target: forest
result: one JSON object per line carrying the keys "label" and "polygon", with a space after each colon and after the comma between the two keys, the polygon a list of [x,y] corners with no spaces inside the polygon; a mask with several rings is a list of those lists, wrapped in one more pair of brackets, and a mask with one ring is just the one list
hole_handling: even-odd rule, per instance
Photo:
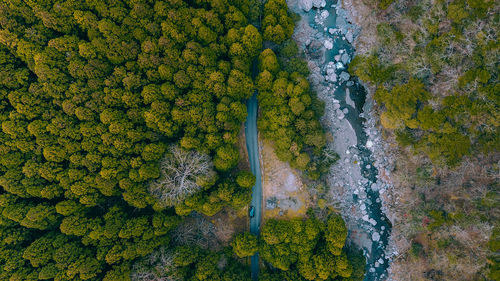
{"label": "forest", "polygon": [[499,202],[498,168],[500,141],[499,49],[498,32],[500,7],[496,1],[482,0],[431,0],[419,1],[379,0],[361,2],[375,10],[374,43],[366,52],[357,56],[349,66],[349,70],[365,83],[373,94],[386,139],[398,147],[392,152],[397,156],[394,180],[400,200],[393,211],[399,218],[394,230],[400,237],[397,242],[404,251],[400,259],[391,266],[398,280],[496,280],[500,279],[499,234]]}
{"label": "forest", "polygon": [[[270,265],[261,280],[332,280],[336,276],[348,278],[356,271],[349,260],[356,261],[363,270],[363,262],[343,250],[346,232],[342,219],[334,215],[324,224],[313,217],[295,221],[269,221],[265,227],[263,239],[258,241],[247,234],[238,234],[232,244],[215,249],[186,239],[190,235],[179,235],[189,221],[203,221],[208,226],[207,219],[227,209],[244,210],[248,204],[255,178],[250,172],[238,167],[240,159],[238,141],[241,125],[246,119],[246,101],[258,88],[261,107],[259,126],[265,137],[274,140],[278,156],[317,179],[326,166],[323,160],[325,137],[318,119],[322,113],[322,105],[308,87],[306,64],[297,57],[297,46],[289,40],[295,23],[284,0],[270,0],[261,8],[258,1],[236,0],[165,0],[69,0],[31,1],[9,0],[0,3],[0,280],[220,280],[249,280],[249,268],[244,258],[255,251],[255,242],[262,248],[264,261]],[[302,241],[289,240],[293,230],[307,234],[315,244],[304,245]],[[286,261],[272,255],[273,248],[289,252]],[[254,24],[263,9],[262,33]],[[258,74],[254,80],[251,67],[254,61],[258,62]],[[253,246],[244,245],[243,239],[249,240]],[[273,47],[264,49],[264,42]]]}

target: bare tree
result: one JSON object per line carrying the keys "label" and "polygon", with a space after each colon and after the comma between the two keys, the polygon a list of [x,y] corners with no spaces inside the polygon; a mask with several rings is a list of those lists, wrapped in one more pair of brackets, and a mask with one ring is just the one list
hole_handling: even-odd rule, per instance
{"label": "bare tree", "polygon": [[150,183],[149,192],[156,197],[162,206],[172,206],[179,203],[187,197],[212,184],[215,180],[216,176],[210,156],[194,151],[187,151],[180,148],[176,145],[172,145],[166,155],[162,160],[160,165],[161,173],[160,178]]}
{"label": "bare tree", "polygon": [[174,253],[170,250],[165,247],[161,247],[161,248],[155,251],[138,262],[135,263],[130,276],[132,281],[176,281],[181,280],[175,276],[175,267],[173,263],[174,257]]}
{"label": "bare tree", "polygon": [[216,235],[216,229],[214,224],[209,221],[201,215],[194,212],[189,217],[185,219],[183,223],[178,226],[173,232],[172,237],[173,242],[177,245],[196,245],[201,247],[205,249],[216,249],[220,247],[220,243]]}

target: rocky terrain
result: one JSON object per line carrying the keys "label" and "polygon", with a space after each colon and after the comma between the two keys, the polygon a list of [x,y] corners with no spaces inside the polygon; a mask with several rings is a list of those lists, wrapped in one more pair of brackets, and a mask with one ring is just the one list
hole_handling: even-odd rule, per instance
{"label": "rocky terrain", "polygon": [[327,144],[341,156],[339,162],[331,168],[328,178],[329,191],[325,199],[332,205],[340,210],[350,230],[349,239],[363,249],[368,260],[366,280],[386,280],[388,265],[393,257],[398,254],[390,240],[390,215],[384,205],[391,195],[390,172],[394,163],[387,155],[388,147],[382,140],[376,125],[377,120],[373,110],[373,101],[371,93],[349,75],[347,68],[355,51],[353,47],[361,31],[353,22],[350,13],[332,1],[318,0],[288,0],[289,7],[295,12],[301,15],[301,20],[297,23],[293,37],[305,55],[311,72],[309,79],[319,98],[325,102],[325,114],[322,121],[325,127],[333,137],[333,141]]}

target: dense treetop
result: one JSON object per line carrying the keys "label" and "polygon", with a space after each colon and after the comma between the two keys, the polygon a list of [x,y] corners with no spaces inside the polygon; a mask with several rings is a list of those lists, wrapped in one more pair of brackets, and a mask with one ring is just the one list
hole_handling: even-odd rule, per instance
{"label": "dense treetop", "polygon": [[236,236],[232,243],[234,253],[240,257],[252,256],[257,250],[261,258],[273,268],[278,270],[261,275],[260,280],[359,280],[364,274],[364,260],[354,266],[351,262],[359,262],[350,254],[348,255],[344,248],[347,235],[347,230],[343,220],[339,215],[331,214],[324,222],[315,218],[284,220],[269,219],[263,226],[261,234],[258,238],[249,233],[242,233]]}
{"label": "dense treetop", "polygon": [[[180,222],[170,205],[180,214],[185,215],[194,210],[211,216],[227,205],[239,208],[247,205],[253,178],[245,173],[236,180],[232,171],[239,159],[236,144],[240,126],[246,117],[245,101],[253,92],[253,82],[250,76],[250,61],[261,51],[262,39],[258,30],[246,22],[250,7],[247,1],[135,1],[3,1],[0,5],[0,174],[0,237],[0,280],[23,280],[53,279],[60,280],[127,280],[132,260],[149,254],[160,245],[168,245],[168,232]],[[198,154],[198,161],[184,161]],[[183,175],[187,181],[170,180]]]}
{"label": "dense treetop", "polygon": [[[240,209],[248,204],[255,177],[247,171],[238,171],[239,152],[237,147],[239,130],[247,115],[245,102],[258,87],[262,114],[258,124],[266,137],[276,141],[276,149],[280,158],[318,178],[323,166],[316,163],[323,153],[325,138],[317,118],[322,114],[322,107],[311,92],[306,79],[307,67],[297,54],[296,45],[289,41],[294,23],[284,0],[269,0],[264,7],[262,32],[248,22],[258,21],[260,9],[257,1],[201,0],[116,0],[110,1],[88,0],[17,1],[0,1],[0,201],[0,280],[150,280],[171,272],[174,280],[248,280],[247,268],[236,261],[230,252],[215,251],[172,242],[171,233],[193,211],[211,217],[226,207]],[[324,240],[330,249],[321,254],[323,259],[330,255],[341,255],[342,241]],[[273,260],[272,253],[264,251],[271,263],[284,268],[298,262],[293,253],[283,265]],[[259,70],[256,87],[250,70],[253,61],[258,61]],[[263,40],[270,41],[278,55],[270,49],[262,51]],[[336,272],[346,277],[351,270],[346,264]],[[240,256],[255,251],[255,245],[241,249]],[[275,134],[281,134],[283,141],[276,139]]]}

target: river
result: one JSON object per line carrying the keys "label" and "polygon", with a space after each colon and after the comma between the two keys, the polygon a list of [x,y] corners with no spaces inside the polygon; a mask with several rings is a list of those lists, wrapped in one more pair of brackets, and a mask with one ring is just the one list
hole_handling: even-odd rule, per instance
{"label": "river", "polygon": [[322,120],[326,130],[333,135],[334,142],[329,144],[342,158],[333,168],[328,176],[328,182],[331,189],[331,201],[336,201],[348,226],[350,240],[362,247],[367,260],[365,281],[386,280],[390,258],[385,252],[390,239],[391,225],[384,213],[380,196],[382,183],[378,182],[378,171],[373,163],[376,162],[370,149],[373,144],[366,132],[364,115],[363,110],[366,98],[365,88],[347,73],[348,64],[356,52],[351,44],[359,30],[347,18],[345,11],[338,8],[335,0],[311,1],[319,6],[305,12],[304,7],[305,0],[287,0],[290,9],[301,16],[301,20],[297,23],[293,37],[303,51],[311,72],[309,79],[313,88],[326,105],[325,114]]}

